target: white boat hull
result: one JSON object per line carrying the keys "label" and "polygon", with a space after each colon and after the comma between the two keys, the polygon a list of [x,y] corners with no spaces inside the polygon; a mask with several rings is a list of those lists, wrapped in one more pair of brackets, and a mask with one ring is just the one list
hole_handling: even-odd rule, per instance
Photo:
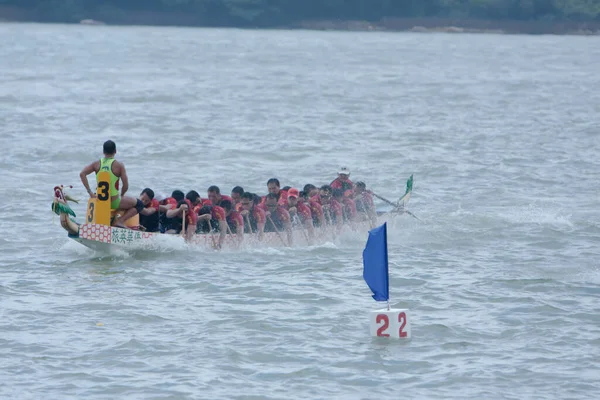
{"label": "white boat hull", "polygon": [[[170,235],[158,233],[151,233],[96,224],[81,224],[79,228],[79,234],[68,234],[70,238],[83,245],[97,251],[108,252],[114,249],[133,250],[148,250],[156,248],[161,237],[167,236],[185,243],[183,236],[179,235]],[[311,241],[309,234],[304,228],[297,226],[292,231],[292,247],[299,247],[320,244],[333,241],[341,235],[350,232],[366,233],[371,227],[368,221],[351,224],[344,224],[341,229],[331,226],[314,229],[314,237]],[[242,242],[237,234],[226,234],[222,248],[226,250],[234,250],[247,247],[289,247],[288,236],[285,232],[278,233],[274,232],[266,232],[261,240],[256,233],[244,234]],[[195,234],[188,243],[188,245],[212,249],[216,248],[219,238],[219,233],[212,234]],[[399,214],[392,215],[388,214],[380,216],[378,220],[381,224],[390,218]]]}

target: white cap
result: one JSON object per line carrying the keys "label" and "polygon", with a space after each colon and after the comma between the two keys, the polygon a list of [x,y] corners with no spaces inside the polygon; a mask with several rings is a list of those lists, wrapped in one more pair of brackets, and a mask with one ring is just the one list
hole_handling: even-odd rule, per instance
{"label": "white cap", "polygon": [[341,174],[350,175],[350,170],[346,167],[341,167],[338,172],[338,174]]}

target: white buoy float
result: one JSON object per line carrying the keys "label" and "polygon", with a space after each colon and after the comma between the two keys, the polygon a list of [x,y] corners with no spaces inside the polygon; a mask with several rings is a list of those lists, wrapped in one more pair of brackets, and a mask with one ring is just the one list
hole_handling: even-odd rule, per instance
{"label": "white buoy float", "polygon": [[370,330],[371,336],[380,337],[388,337],[400,339],[410,339],[411,335],[411,330],[408,310],[404,309],[383,309],[383,310],[370,311]]}
{"label": "white buoy float", "polygon": [[369,287],[373,293],[373,299],[379,302],[387,301],[387,308],[378,310],[371,311],[369,317],[370,335],[376,337],[387,337],[399,339],[411,339],[411,328],[409,310],[405,309],[391,309],[389,301],[389,279],[388,260],[387,237],[387,223],[369,231],[369,235],[367,243],[363,253],[363,277]]}

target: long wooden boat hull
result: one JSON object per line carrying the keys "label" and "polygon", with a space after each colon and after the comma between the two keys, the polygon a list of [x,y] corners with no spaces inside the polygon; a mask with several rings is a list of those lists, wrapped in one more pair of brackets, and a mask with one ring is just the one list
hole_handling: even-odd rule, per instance
{"label": "long wooden boat hull", "polygon": [[[77,233],[69,233],[68,237],[85,246],[97,251],[108,252],[116,248],[127,250],[151,250],[161,246],[161,240],[174,240],[184,242],[184,238],[180,235],[171,235],[138,231],[96,224],[81,224]],[[353,224],[344,224],[341,229],[331,226],[315,229],[313,240],[304,228],[297,226],[292,231],[292,247],[301,247],[315,245],[335,241],[339,236],[354,232],[366,233],[372,226],[367,220]],[[227,250],[236,250],[246,248],[269,247],[289,247],[288,236],[285,232],[278,233],[274,232],[265,232],[261,239],[257,233],[244,234],[242,240],[237,234],[226,234],[222,249]],[[219,238],[218,232],[213,234],[195,234],[187,244],[191,246],[203,247],[207,249],[215,249]],[[389,213],[378,217],[378,222],[382,223],[393,217],[400,215],[399,213]],[[162,239],[166,237],[171,239]]]}

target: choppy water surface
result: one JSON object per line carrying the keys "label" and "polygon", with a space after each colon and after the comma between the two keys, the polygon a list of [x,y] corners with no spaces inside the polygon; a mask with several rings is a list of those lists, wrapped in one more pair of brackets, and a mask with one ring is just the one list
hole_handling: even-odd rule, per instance
{"label": "choppy water surface", "polygon": [[[600,47],[596,38],[579,37],[305,32],[66,26],[0,24],[0,155],[2,197],[0,252],[0,398],[278,398],[596,398],[600,392],[600,215],[599,211]],[[133,194],[148,186],[166,193],[176,188],[204,192],[213,183],[228,191],[236,184],[264,194],[267,179],[276,175],[285,185],[327,184],[341,164],[383,196],[397,199],[409,174],[415,173],[415,189],[410,208],[425,222],[403,217],[389,229],[392,304],[412,310],[413,338],[409,343],[370,339],[366,314],[376,307],[362,278],[361,255],[367,236],[363,233],[312,248],[259,249],[221,254],[190,249],[166,237],[157,252],[104,256],[68,240],[49,210],[54,184],[76,184],[75,194],[86,198],[77,176],[83,165],[100,156],[102,142],[110,137],[117,142],[119,158],[127,164]]]}

